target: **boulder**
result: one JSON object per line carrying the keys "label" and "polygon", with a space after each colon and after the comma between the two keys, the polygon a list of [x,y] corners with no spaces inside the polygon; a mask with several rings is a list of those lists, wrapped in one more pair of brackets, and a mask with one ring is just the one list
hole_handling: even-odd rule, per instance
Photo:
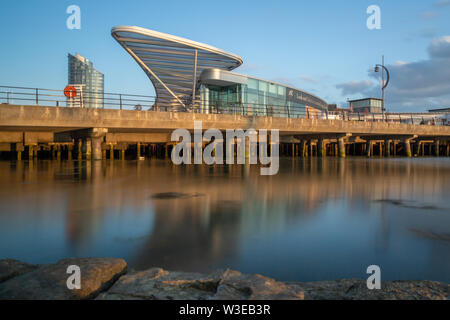
{"label": "boulder", "polygon": [[323,281],[300,283],[289,283],[292,287],[305,292],[305,299],[312,300],[446,300],[450,299],[450,285],[439,282],[422,280],[414,281],[382,281],[381,289],[368,290],[366,280],[354,279],[342,279],[344,280]]}
{"label": "boulder", "polygon": [[212,299],[228,300],[232,299],[259,300],[304,300],[304,294],[301,289],[289,286],[282,282],[257,274],[243,274],[236,271],[228,270],[223,273],[216,293]]}
{"label": "boulder", "polygon": [[180,272],[171,272],[158,268],[153,268],[148,270],[134,273],[123,276],[106,292],[99,295],[98,299],[106,300],[117,299],[123,300],[128,299],[174,300],[206,300],[229,299],[241,300],[254,299],[303,299],[303,293],[295,288],[269,278],[258,275],[244,275],[239,272],[230,270],[222,271],[217,271],[208,275],[196,273]]}
{"label": "boulder", "polygon": [[11,259],[2,259],[4,260],[0,260],[0,283],[10,279],[17,276],[21,275],[25,273],[30,272],[38,268],[38,266],[22,262],[17,260]]}
{"label": "boulder", "polygon": [[[109,288],[120,276],[126,272],[127,266],[125,261],[121,259],[109,258],[71,258],[61,260],[55,264],[47,265],[33,271],[15,277],[0,284],[0,299],[61,300],[87,299],[96,297],[101,292]],[[67,279],[72,275],[67,273],[67,268],[71,265],[76,265],[80,267],[81,273],[81,288],[69,290],[67,286]]]}

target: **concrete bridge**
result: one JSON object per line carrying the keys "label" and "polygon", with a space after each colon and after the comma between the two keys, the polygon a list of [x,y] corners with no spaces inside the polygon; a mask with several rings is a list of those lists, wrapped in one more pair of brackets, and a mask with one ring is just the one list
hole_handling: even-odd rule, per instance
{"label": "concrete bridge", "polygon": [[344,157],[348,154],[370,156],[375,154],[387,156],[394,155],[437,155],[449,156],[450,148],[450,126],[417,125],[394,122],[378,122],[284,118],[251,116],[224,114],[212,114],[100,109],[16,105],[0,104],[0,151],[16,152],[19,160],[22,152],[26,151],[30,159],[36,157],[38,151],[48,151],[52,157],[61,158],[63,153],[70,160],[74,154],[79,158],[107,159],[107,150],[111,159],[115,158],[115,149],[119,153],[118,157],[125,158],[125,150],[132,150],[139,159],[144,154],[167,156],[171,145],[170,135],[174,129],[183,128],[193,131],[195,121],[202,121],[203,130],[214,128],[224,131],[228,129],[280,129],[281,155],[300,156],[324,156],[331,155]]}

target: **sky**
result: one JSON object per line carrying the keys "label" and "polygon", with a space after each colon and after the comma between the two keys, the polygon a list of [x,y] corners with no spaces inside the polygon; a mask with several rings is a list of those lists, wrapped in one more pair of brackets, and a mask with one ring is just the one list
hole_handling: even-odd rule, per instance
{"label": "sky", "polygon": [[[124,1],[114,0],[78,1],[52,0],[32,1],[3,1],[0,11],[1,42],[0,59],[0,85],[63,89],[67,83],[67,53],[78,53],[90,59],[96,69],[105,74],[105,92],[154,95],[153,85],[140,67],[111,36],[111,28],[118,25],[138,26],[206,43],[241,56],[245,63],[234,71],[283,83],[308,91],[332,103],[347,107],[347,100],[370,96],[381,97],[379,74],[373,72],[374,65],[381,62],[382,54],[392,77],[386,91],[386,108],[391,112],[425,111],[431,108],[450,107],[450,0],[369,0],[339,1],[335,0],[295,1],[210,1],[132,0]],[[66,11],[69,5],[78,5],[81,11],[81,29],[68,30],[66,22],[70,15]],[[368,30],[366,22],[370,15],[366,11],[370,5],[380,6],[381,29]]]}

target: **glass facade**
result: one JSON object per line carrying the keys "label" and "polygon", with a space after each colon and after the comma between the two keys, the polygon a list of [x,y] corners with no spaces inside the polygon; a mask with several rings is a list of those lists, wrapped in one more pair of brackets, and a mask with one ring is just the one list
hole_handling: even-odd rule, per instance
{"label": "glass facade", "polygon": [[68,85],[78,85],[82,86],[81,97],[83,107],[92,108],[103,108],[104,104],[104,75],[95,69],[92,62],[78,54],[74,55],[68,54]]}
{"label": "glass facade", "polygon": [[374,113],[381,113],[382,111],[382,100],[378,99],[370,98],[366,98],[368,99],[355,100],[349,101],[351,104],[352,108],[354,112],[360,112],[365,113],[363,112]]}
{"label": "glass facade", "polygon": [[[301,118],[305,117],[306,109],[305,98],[308,98],[305,93],[282,85],[262,80],[252,78],[248,78],[247,84],[234,84],[227,86],[219,86],[204,84],[201,85],[201,102],[202,100],[201,112],[208,113],[227,113],[248,115],[280,117]],[[310,99],[315,98],[310,95]]]}

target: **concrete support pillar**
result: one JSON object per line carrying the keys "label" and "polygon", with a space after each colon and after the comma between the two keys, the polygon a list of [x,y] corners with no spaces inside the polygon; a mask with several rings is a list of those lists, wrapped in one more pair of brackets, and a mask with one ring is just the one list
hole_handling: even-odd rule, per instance
{"label": "concrete support pillar", "polygon": [[16,143],[15,145],[15,149],[17,153],[17,159],[18,161],[22,160],[22,152],[24,151],[24,147],[22,143]]}
{"label": "concrete support pillar", "polygon": [[302,140],[300,146],[300,156],[302,157],[306,157],[306,142],[307,142],[306,140]]}
{"label": "concrete support pillar", "polygon": [[449,157],[450,155],[450,142],[447,142],[446,151],[446,156]]}
{"label": "concrete support pillar", "polygon": [[87,139],[83,139],[83,145],[82,149],[83,151],[83,155],[86,160],[91,160],[92,150],[92,142],[90,138],[85,138]]}
{"label": "concrete support pillar", "polygon": [[424,156],[425,154],[425,146],[424,142],[421,142],[421,156]]}
{"label": "concrete support pillar", "polygon": [[[101,137],[93,136],[89,140],[92,142],[90,143],[92,150],[92,160],[101,160],[103,155],[102,150],[102,139]],[[86,155],[86,156],[88,160],[88,152]],[[88,144],[88,149],[89,147],[89,142]]]}
{"label": "concrete support pillar", "polygon": [[106,150],[102,145],[102,160],[106,160]]}
{"label": "concrete support pillar", "polygon": [[440,143],[439,139],[435,139],[434,145],[435,143],[434,149],[436,158],[437,157],[439,157],[440,149]]}
{"label": "concrete support pillar", "polygon": [[323,157],[325,157],[326,153],[324,139],[322,139],[322,138],[318,140],[318,146],[317,144],[318,152],[318,156]]}
{"label": "concrete support pillar", "polygon": [[34,156],[34,147],[31,145],[29,145],[28,148],[28,156],[30,161],[33,160]]}
{"label": "concrete support pillar", "polygon": [[343,137],[339,137],[341,138],[338,138],[339,157],[341,158],[345,158],[346,157],[345,142]]}
{"label": "concrete support pillar", "polygon": [[[194,142],[194,163],[197,164],[201,164],[202,162],[203,150],[203,146],[202,142]],[[249,144],[248,139],[244,139],[244,145],[245,143],[244,150],[245,158],[246,160],[249,156],[248,152]],[[165,158],[168,158],[168,152],[169,144],[165,144]],[[240,143],[239,146],[240,148]]]}
{"label": "concrete support pillar", "polygon": [[140,149],[141,147],[140,143],[138,141],[136,148],[136,156],[138,160],[139,160],[139,159],[141,155]]}
{"label": "concrete support pillar", "polygon": [[414,145],[413,156],[415,157],[419,156],[420,150],[420,146],[421,142],[417,140],[415,144]]}
{"label": "concrete support pillar", "polygon": [[165,155],[165,159],[168,159],[169,157],[169,150],[168,152],[169,148],[169,144],[167,142],[164,146],[165,150],[164,149]]}
{"label": "concrete support pillar", "polygon": [[390,148],[391,140],[387,139],[384,142],[384,150],[385,148],[384,155],[386,157],[390,157]]}
{"label": "concrete support pillar", "polygon": [[67,146],[68,150],[68,160],[72,160],[73,145],[72,147],[72,145],[69,145]]}
{"label": "concrete support pillar", "polygon": [[415,157],[419,156],[420,146],[420,141],[418,140],[414,143],[412,153],[413,157]]}
{"label": "concrete support pillar", "polygon": [[372,140],[371,142],[370,140],[366,142],[366,154],[369,158],[370,157],[373,155],[373,145]]}
{"label": "concrete support pillar", "polygon": [[125,160],[125,149],[121,149],[120,151],[121,155],[121,160]]}
{"label": "concrete support pillar", "polygon": [[292,155],[290,156],[295,157],[295,145],[293,142],[291,145],[292,153]]}
{"label": "concrete support pillar", "polygon": [[112,144],[110,144],[110,160],[113,160],[114,158],[114,145]]}
{"label": "concrete support pillar", "polygon": [[412,155],[411,150],[410,141],[409,139],[405,139],[404,141],[405,151],[407,157],[411,157]]}
{"label": "concrete support pillar", "polygon": [[249,160],[253,161],[249,163],[253,164],[255,160],[258,161],[258,135],[256,134],[250,134],[249,137],[250,138],[245,140],[249,140],[248,149],[246,146],[246,150],[248,150],[250,156]]}
{"label": "concrete support pillar", "polygon": [[61,147],[60,145],[56,145],[56,157],[57,161],[60,161],[61,159]]}
{"label": "concrete support pillar", "polygon": [[83,141],[80,139],[79,138],[77,145],[77,156],[78,160],[81,160],[82,158],[82,151]]}

